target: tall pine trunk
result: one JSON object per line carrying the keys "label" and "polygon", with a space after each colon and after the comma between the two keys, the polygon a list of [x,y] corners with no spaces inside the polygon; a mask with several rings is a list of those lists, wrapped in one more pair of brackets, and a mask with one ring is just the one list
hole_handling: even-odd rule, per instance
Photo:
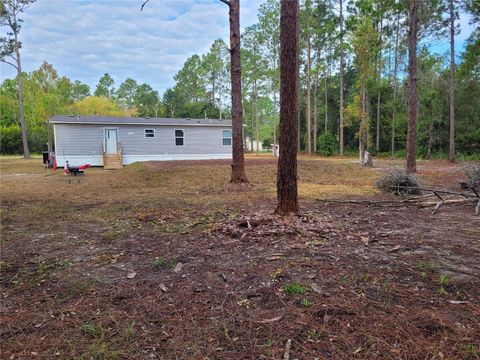
{"label": "tall pine trunk", "polygon": [[339,112],[340,110],[339,139],[340,147],[339,151],[341,156],[345,155],[344,154],[344,63],[343,40],[343,0],[340,0],[340,70],[339,68],[340,74],[340,86],[339,84],[340,90],[340,107]]}
{"label": "tall pine trunk", "polygon": [[248,182],[245,172],[244,159],[243,126],[242,118],[243,114],[242,104],[241,77],[240,36],[240,0],[221,1],[229,5],[230,39],[231,69],[232,103],[232,173],[231,182],[236,183],[243,183]]}
{"label": "tall pine trunk", "polygon": [[258,97],[257,95],[257,91],[256,78],[255,81],[255,99],[254,97],[255,103],[255,119],[256,137],[256,152],[259,152],[259,129],[258,112],[257,101]]}
{"label": "tall pine trunk", "polygon": [[254,150],[254,114],[255,110],[254,95],[255,90],[254,89],[254,85],[252,88],[251,100],[252,98],[252,108],[251,112],[250,129],[251,127],[250,136],[250,151],[253,152]]}
{"label": "tall pine trunk", "polygon": [[382,72],[382,39],[383,23],[383,19],[381,19],[380,22],[379,48],[378,61],[378,70],[377,68],[378,80],[377,101],[376,127],[376,151],[379,152],[380,148],[380,117],[381,93],[380,88]]}
{"label": "tall pine trunk", "polygon": [[416,172],[416,134],[418,101],[417,94],[417,56],[416,52],[417,44],[417,0],[409,0],[409,22],[408,45],[409,58],[408,73],[408,89],[409,93],[408,98],[408,120],[407,143],[407,155],[406,168],[407,172],[412,173]]}
{"label": "tall pine trunk", "polygon": [[[317,105],[318,99],[318,83],[319,79],[318,75],[318,71],[315,72],[315,73],[313,103],[313,149],[314,153],[317,153],[317,148],[318,128],[318,103]],[[317,59],[319,59],[319,52],[317,49]]]}
{"label": "tall pine trunk", "polygon": [[327,77],[327,73],[325,73],[324,84],[324,93],[325,109],[324,130],[325,134],[327,133],[328,129],[328,90]]}
{"label": "tall pine trunk", "polygon": [[391,127],[391,155],[393,159],[395,156],[395,130],[396,110],[397,88],[397,81],[398,59],[399,35],[399,26],[400,12],[397,12],[396,25],[395,43],[394,60],[394,77],[393,100],[392,122]]}
{"label": "tall pine trunk", "polygon": [[307,51],[306,74],[307,80],[306,78],[307,86],[306,107],[306,111],[307,133],[307,150],[308,154],[312,154],[311,141],[311,81],[310,76],[311,58],[311,49],[310,34],[307,34]]}
{"label": "tall pine trunk", "polygon": [[[27,129],[26,126],[24,110],[23,85],[22,73],[20,51],[19,51],[20,47],[18,39],[18,29],[12,29],[14,36],[14,44],[16,56],[17,81],[18,91],[19,120],[20,122],[22,136],[23,150],[23,155],[25,159],[30,158],[30,153],[28,143]],[[14,21],[16,25],[17,21],[15,16]]]}
{"label": "tall pine trunk", "polygon": [[456,158],[455,147],[455,51],[454,47],[455,27],[455,19],[454,4],[454,0],[450,0],[450,53],[451,61],[450,70],[451,74],[450,91],[450,120],[449,143],[449,158],[450,162],[455,162]]}
{"label": "tall pine trunk", "polygon": [[273,156],[276,157],[278,156],[277,151],[277,136],[276,132],[277,124],[276,126],[277,108],[277,101],[276,90],[274,87],[273,96],[273,145],[274,143],[273,150]]}
{"label": "tall pine trunk", "polygon": [[280,42],[281,46],[280,57],[280,71],[281,75],[280,88],[280,113],[281,117],[280,126],[280,152],[278,164],[277,181],[277,193],[278,205],[276,211],[280,215],[298,214],[297,166],[296,151],[297,151],[298,91],[298,83],[299,79],[298,72],[298,48],[299,26],[298,22],[299,4],[298,0],[281,0],[281,7],[280,30]]}

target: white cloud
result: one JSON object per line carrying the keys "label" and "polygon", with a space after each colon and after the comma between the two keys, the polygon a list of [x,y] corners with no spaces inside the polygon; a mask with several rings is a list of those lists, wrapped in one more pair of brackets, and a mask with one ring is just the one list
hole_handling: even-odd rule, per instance
{"label": "white cloud", "polygon": [[[36,69],[45,60],[52,64],[58,70],[59,74],[88,83],[93,89],[101,76],[107,71],[115,79],[117,87],[128,76],[140,82],[147,82],[161,93],[173,84],[173,77],[188,57],[195,53],[205,53],[215,39],[222,38],[229,42],[228,7],[218,0],[151,0],[140,13],[141,0],[108,1],[64,0],[42,0],[35,3],[23,13],[24,23],[20,35],[23,46],[22,53],[23,69],[28,72]],[[241,20],[243,28],[256,22],[256,12],[261,0],[243,0],[241,6]],[[1,64],[1,79],[14,76],[13,69]]]}

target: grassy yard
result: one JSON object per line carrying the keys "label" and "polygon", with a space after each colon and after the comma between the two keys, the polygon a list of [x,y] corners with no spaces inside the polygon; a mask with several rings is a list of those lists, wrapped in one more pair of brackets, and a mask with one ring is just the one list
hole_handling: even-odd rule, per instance
{"label": "grassy yard", "polygon": [[[480,235],[480,221],[470,206],[446,207],[433,216],[428,209],[349,205],[320,202],[316,199],[389,199],[372,185],[381,173],[401,161],[380,160],[374,169],[361,168],[353,158],[299,157],[299,190],[302,215],[285,221],[273,215],[276,193],[276,163],[269,155],[248,156],[246,164],[250,185],[229,185],[230,165],[228,161],[150,162],[130,165],[121,170],[88,169],[79,182],[69,183],[63,174],[48,174],[41,164],[41,159],[0,158],[1,182],[1,357],[7,359],[282,359],[288,338],[292,342],[290,358],[437,359],[480,359]],[[460,166],[441,161],[427,161],[419,163],[419,178],[425,185],[458,190],[455,180],[462,177]]]}

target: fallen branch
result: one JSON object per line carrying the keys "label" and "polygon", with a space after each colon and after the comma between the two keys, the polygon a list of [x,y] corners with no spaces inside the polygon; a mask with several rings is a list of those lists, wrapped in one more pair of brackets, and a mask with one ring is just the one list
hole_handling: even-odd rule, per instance
{"label": "fallen branch", "polygon": [[[444,198],[435,193],[425,195],[396,201],[392,200],[349,200],[327,199],[315,199],[319,202],[330,203],[348,204],[365,205],[393,206],[414,205],[420,208],[435,206],[431,214],[435,214],[440,207],[444,205],[457,205],[471,203],[476,203],[475,210],[475,215],[479,215],[480,211],[480,199],[475,197],[467,197],[460,199],[454,199],[454,196],[448,198]],[[436,195],[440,201],[424,201],[427,197],[431,197]],[[464,195],[463,193],[458,195]]]}
{"label": "fallen branch", "polygon": [[[415,189],[422,191],[428,191],[434,193],[437,197],[438,195],[436,194],[450,194],[455,195],[462,196],[466,198],[474,197],[478,198],[480,197],[478,193],[473,188],[471,189],[474,193],[475,195],[468,194],[460,192],[456,192],[447,190],[441,190],[425,188],[417,187]],[[410,188],[412,187],[394,186],[392,188]]]}
{"label": "fallen branch", "polygon": [[399,205],[397,204],[413,203],[421,200],[425,198],[434,196],[434,194],[426,194],[426,195],[411,197],[406,199],[400,200],[350,200],[328,199],[317,199],[315,200],[321,202],[334,203],[357,204],[369,205],[386,204]]}
{"label": "fallen branch", "polygon": [[423,202],[419,204],[418,203],[418,207],[426,207],[435,206],[436,209],[440,207],[441,205],[445,204],[461,204],[475,202],[478,200],[474,198],[470,198],[468,199],[447,199],[441,200],[437,202]]}

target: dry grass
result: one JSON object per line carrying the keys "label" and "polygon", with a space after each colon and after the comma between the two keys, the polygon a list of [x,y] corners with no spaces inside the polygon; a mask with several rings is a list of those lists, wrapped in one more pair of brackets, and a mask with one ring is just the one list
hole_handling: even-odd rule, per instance
{"label": "dry grass", "polygon": [[[310,230],[293,230],[280,221],[259,223],[257,230],[237,226],[238,218],[271,214],[275,205],[276,162],[269,156],[248,155],[246,164],[250,186],[229,185],[230,161],[172,162],[155,162],[130,165],[119,171],[106,171],[100,168],[88,169],[80,183],[68,183],[63,174],[47,176],[40,159],[0,158],[1,223],[2,351],[5,358],[32,358],[36,352],[40,358],[111,359],[166,358],[281,358],[286,336],[293,339],[295,358],[348,358],[361,347],[358,358],[424,358],[428,355],[420,343],[418,356],[407,354],[422,334],[415,326],[409,333],[411,309],[422,310],[433,304],[447,315],[461,315],[466,325],[448,338],[430,340],[448,358],[460,358],[465,344],[477,352],[479,345],[475,340],[460,340],[471,334],[475,318],[467,306],[445,305],[445,296],[438,293],[436,268],[442,263],[435,256],[444,256],[450,261],[460,259],[471,268],[477,247],[475,227],[453,228],[471,209],[451,218],[441,214],[433,220],[420,212],[389,213],[316,204],[315,198],[379,197],[373,185],[382,171],[357,166],[355,159],[299,156],[299,190],[301,207]],[[325,287],[325,294],[309,292],[298,298],[276,291],[288,283],[309,284],[312,280]],[[425,163],[426,170],[421,175],[426,183],[439,183],[446,178],[432,163]],[[415,268],[419,256],[432,257],[432,268],[420,276]],[[416,250],[425,244],[436,253],[390,252],[394,245]],[[466,299],[478,295],[478,286],[460,288]],[[453,246],[444,238],[459,237],[469,247]],[[363,257],[366,253],[365,237],[372,239],[370,261]],[[254,321],[278,317],[277,311],[283,314],[282,320],[263,324]],[[398,327],[392,324],[400,310],[403,315]],[[130,269],[138,272],[134,279],[125,278]],[[379,167],[386,170],[392,163],[382,160]],[[158,266],[158,259],[164,259],[170,266]],[[426,327],[438,326],[421,318]],[[179,262],[184,269],[177,273],[174,269]],[[161,290],[158,284],[166,284],[168,291]],[[302,305],[303,297],[309,301],[309,306]],[[226,226],[232,234],[220,232]],[[458,296],[448,287],[449,296]],[[369,317],[356,316],[366,311]],[[418,298],[419,286],[424,297]],[[355,306],[355,315],[348,309]],[[365,335],[372,328],[373,336]]]}

